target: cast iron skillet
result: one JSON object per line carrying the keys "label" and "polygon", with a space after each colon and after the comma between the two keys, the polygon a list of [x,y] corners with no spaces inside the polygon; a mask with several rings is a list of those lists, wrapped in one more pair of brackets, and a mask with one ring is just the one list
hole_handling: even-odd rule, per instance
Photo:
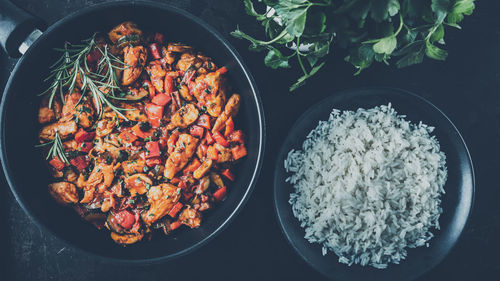
{"label": "cast iron skillet", "polygon": [[[165,4],[139,1],[126,1],[100,4],[86,8],[68,16],[51,26],[31,46],[18,62],[10,77],[3,95],[0,111],[1,148],[0,155],[5,175],[13,193],[21,206],[36,223],[70,245],[92,254],[112,260],[145,263],[162,261],[188,253],[206,243],[224,228],[236,215],[248,199],[256,181],[262,163],[265,133],[263,108],[254,81],[238,54],[221,35],[201,20],[186,12]],[[237,179],[229,187],[228,198],[204,218],[201,227],[194,229],[181,229],[168,237],[158,234],[153,240],[124,247],[117,245],[110,239],[108,231],[98,231],[90,224],[84,221],[72,210],[58,205],[48,194],[49,173],[40,151],[36,148],[38,128],[37,114],[40,98],[36,95],[48,86],[42,82],[48,73],[48,68],[58,57],[52,48],[62,46],[64,41],[75,42],[89,37],[96,31],[106,31],[125,20],[133,20],[144,30],[153,30],[163,32],[167,40],[188,43],[212,58],[216,63],[227,67],[230,84],[242,96],[242,104],[237,122],[246,133],[248,155],[236,168]],[[18,46],[36,25],[40,28],[39,22],[8,2],[0,2],[0,38],[0,42],[9,54],[16,55]]]}
{"label": "cast iron skillet", "polygon": [[[428,271],[442,261],[458,240],[470,214],[473,203],[474,191],[474,172],[472,162],[466,144],[457,129],[444,113],[428,101],[421,97],[401,89],[373,87],[347,90],[330,96],[308,109],[295,123],[285,140],[277,159],[274,182],[274,201],[275,209],[282,231],[292,246],[303,259],[319,272],[333,280],[343,281],[388,280],[406,281],[414,279]],[[385,269],[378,269],[368,266],[364,267],[357,265],[348,266],[338,262],[338,258],[332,251],[323,257],[320,244],[310,244],[304,237],[305,231],[300,226],[299,222],[294,216],[289,202],[290,194],[293,190],[293,186],[284,180],[290,175],[284,170],[284,160],[291,149],[301,149],[302,144],[309,132],[315,128],[320,120],[327,120],[333,108],[341,110],[349,110],[354,111],[360,108],[370,108],[390,103],[400,115],[406,115],[406,119],[414,123],[422,122],[435,128],[432,134],[439,141],[441,150],[445,153],[448,176],[444,189],[446,193],[441,196],[441,206],[443,211],[439,219],[440,230],[433,230],[434,237],[429,241],[429,247],[420,247],[413,249],[409,249],[407,257],[398,264],[391,264]]]}

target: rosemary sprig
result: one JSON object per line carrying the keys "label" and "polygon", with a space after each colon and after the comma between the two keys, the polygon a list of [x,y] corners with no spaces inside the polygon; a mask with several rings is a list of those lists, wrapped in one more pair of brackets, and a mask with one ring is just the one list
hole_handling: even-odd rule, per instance
{"label": "rosemary sprig", "polygon": [[[62,55],[51,68],[51,72],[45,81],[53,79],[53,81],[48,89],[39,95],[49,94],[49,107],[53,107],[52,106],[56,93],[59,93],[64,103],[64,89],[71,93],[76,88],[78,77],[82,83],[81,91],[83,95],[78,104],[82,101],[83,97],[89,91],[95,103],[97,113],[100,119],[104,110],[103,106],[108,106],[117,114],[123,118],[128,119],[121,113],[127,109],[116,107],[109,99],[121,99],[114,94],[120,89],[120,84],[116,75],[116,71],[129,67],[118,58],[109,52],[107,44],[102,47],[96,43],[95,35],[82,41],[82,44],[75,44],[65,43],[64,49],[54,49],[62,53]],[[95,71],[93,71],[87,62],[87,57],[95,48],[101,53],[101,57],[98,63]]]}
{"label": "rosemary sprig", "polygon": [[49,142],[37,145],[35,146],[38,147],[46,147],[44,146],[52,145],[47,155],[46,160],[48,160],[57,157],[61,162],[69,164],[69,161],[66,156],[64,150],[63,146],[62,141],[57,131],[56,130],[55,135],[55,136],[53,140]]}

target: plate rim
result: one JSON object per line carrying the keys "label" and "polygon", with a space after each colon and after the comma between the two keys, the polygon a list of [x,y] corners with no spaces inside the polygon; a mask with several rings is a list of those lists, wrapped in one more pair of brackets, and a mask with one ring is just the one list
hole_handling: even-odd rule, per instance
{"label": "plate rim", "polygon": [[[384,91],[398,92],[402,94],[408,95],[420,100],[427,104],[443,117],[449,123],[456,134],[457,138],[464,149],[466,157],[470,166],[471,184],[471,198],[467,209],[468,213],[463,226],[456,240],[445,255],[436,263],[414,276],[415,279],[432,270],[442,263],[445,259],[462,239],[464,234],[464,230],[469,226],[475,203],[475,190],[476,184],[474,164],[468,147],[462,135],[456,126],[448,116],[439,108],[427,99],[419,95],[408,90],[397,87],[379,86],[368,86],[364,87],[359,87],[347,88],[333,92],[310,106],[305,110],[300,115],[293,123],[282,142],[275,161],[273,180],[273,205],[274,213],[279,225],[280,231],[285,238],[287,242],[293,249],[296,255],[306,262],[310,268],[319,273],[323,276],[331,280],[335,280],[333,277],[327,274],[311,261],[298,249],[285,226],[278,207],[277,197],[278,181],[282,180],[278,178],[278,172],[282,167],[283,163],[282,159],[287,153],[285,144],[290,137],[293,131],[302,120],[322,104],[332,99],[338,99],[342,96],[355,92],[378,91]],[[313,122],[325,121],[323,120],[314,120]],[[400,113],[398,111],[398,115],[405,115]]]}

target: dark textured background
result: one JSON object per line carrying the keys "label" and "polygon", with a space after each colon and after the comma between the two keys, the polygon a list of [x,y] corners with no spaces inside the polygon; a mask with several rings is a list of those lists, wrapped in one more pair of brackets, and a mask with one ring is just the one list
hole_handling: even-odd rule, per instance
{"label": "dark textured background", "polygon": [[[452,30],[445,37],[450,55],[446,63],[427,61],[420,65],[401,70],[381,65],[375,66],[356,77],[352,77],[353,69],[343,62],[343,53],[335,49],[327,67],[316,77],[294,94],[289,94],[287,88],[298,71],[273,71],[264,67],[261,54],[249,53],[247,43],[230,38],[228,34],[238,24],[244,30],[259,34],[259,29],[253,20],[244,14],[242,2],[235,0],[173,0],[167,1],[200,17],[224,34],[239,51],[256,79],[262,95],[267,122],[268,138],[265,162],[259,182],[250,200],[237,219],[221,234],[201,249],[189,255],[168,263],[151,266],[121,266],[96,260],[75,249],[68,248],[49,234],[41,232],[30,220],[15,201],[2,175],[0,193],[0,220],[2,224],[0,254],[0,280],[124,280],[322,280],[322,276],[311,269],[288,245],[277,224],[272,204],[272,177],[277,151],[288,130],[301,113],[324,97],[342,89],[365,86],[391,86],[403,88],[422,95],[444,111],[454,122],[463,135],[472,155],[476,174],[476,198],[473,213],[461,240],[444,262],[418,280],[499,280],[500,266],[498,255],[500,248],[500,187],[497,180],[499,171],[500,115],[500,23],[496,19],[500,1],[479,0],[473,16],[467,17],[460,32]],[[39,16],[50,24],[78,9],[102,1],[82,0],[41,1],[37,0],[13,0],[13,2]],[[0,50],[0,91],[3,87],[16,61],[8,58]]]}

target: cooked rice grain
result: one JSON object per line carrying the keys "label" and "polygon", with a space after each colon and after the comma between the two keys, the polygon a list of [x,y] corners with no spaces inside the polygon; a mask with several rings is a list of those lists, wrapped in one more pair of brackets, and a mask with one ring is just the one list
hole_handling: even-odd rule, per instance
{"label": "cooked rice grain", "polygon": [[294,186],[295,192],[291,194],[290,199],[294,215],[305,230],[305,237],[309,242],[322,244],[324,255],[329,250],[334,252],[342,263],[368,265],[383,269],[390,263],[398,263],[407,256],[407,249],[425,245],[433,236],[431,229],[439,229],[438,220],[441,212],[440,199],[447,176],[446,160],[435,137],[430,135],[434,128],[421,123],[415,125],[407,121],[392,108],[390,103],[367,110],[359,109],[355,112],[333,110],[328,121],[320,121],[318,125],[307,137],[299,151],[290,151],[285,161],[285,169],[291,174],[286,180]]}

